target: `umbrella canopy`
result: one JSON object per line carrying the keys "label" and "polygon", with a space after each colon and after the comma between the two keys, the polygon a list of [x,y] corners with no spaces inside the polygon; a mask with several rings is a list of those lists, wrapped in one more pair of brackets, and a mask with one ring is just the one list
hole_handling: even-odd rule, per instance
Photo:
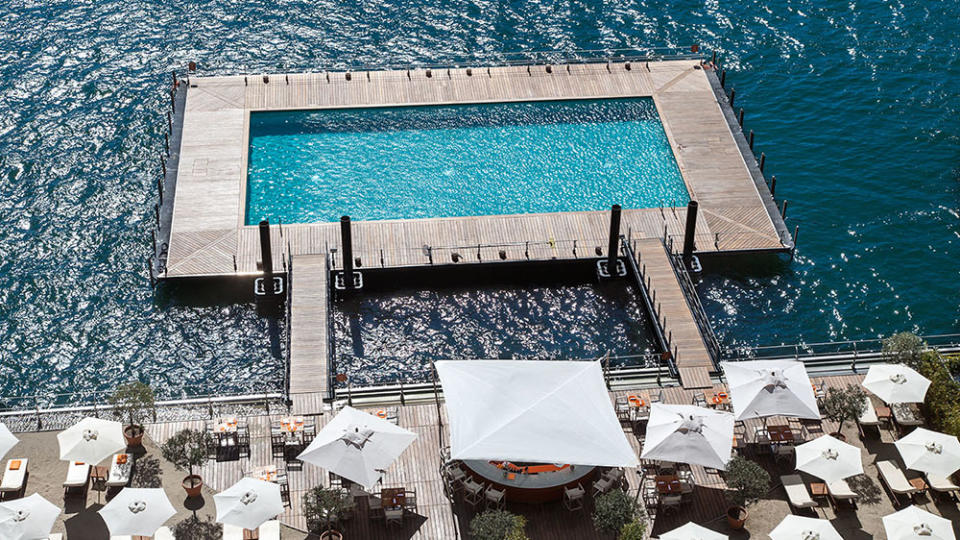
{"label": "umbrella canopy", "polygon": [[662,534],[659,536],[660,540],[727,540],[728,536],[706,528],[692,522],[688,523],[680,527]]}
{"label": "umbrella canopy", "polygon": [[127,488],[123,489],[98,512],[106,524],[111,536],[135,535],[153,536],[160,527],[169,519],[177,513],[162,488]]}
{"label": "umbrella canopy", "polygon": [[313,442],[299,455],[298,459],[317,465],[370,489],[374,487],[384,472],[409,445],[417,438],[416,434],[393,424],[388,421],[347,406],[342,409],[317,435]]}
{"label": "umbrella canopy", "polygon": [[284,508],[279,484],[252,478],[243,478],[228,489],[214,495],[217,522],[252,530],[256,529],[265,522],[282,513]]}
{"label": "umbrella canopy", "polygon": [[19,439],[11,433],[8,427],[4,424],[0,423],[0,458],[4,457],[10,449],[18,443]]}
{"label": "umbrella canopy", "polygon": [[905,464],[908,468],[926,473],[936,477],[947,478],[960,468],[960,442],[957,437],[919,427],[916,427],[911,433],[895,442],[897,448]]}
{"label": "umbrella canopy", "polygon": [[842,536],[838,533],[830,522],[825,520],[794,515],[789,515],[769,533],[770,540],[843,540]]}
{"label": "umbrella canopy", "polygon": [[912,505],[902,510],[883,517],[882,521],[889,540],[956,540],[951,521],[923,510]]}
{"label": "umbrella canopy", "polygon": [[930,381],[911,368],[901,364],[877,364],[870,367],[862,383],[865,388],[887,403],[916,403],[923,402],[927,391],[930,385]]}
{"label": "umbrella canopy", "polygon": [[601,364],[597,361],[554,361],[473,360],[469,361],[439,361],[435,364],[443,389],[450,422],[452,459],[501,460],[524,462],[625,467],[636,466],[639,462],[618,420],[604,382]]}
{"label": "umbrella canopy", "polygon": [[828,435],[824,435],[814,440],[795,447],[796,465],[797,470],[803,471],[823,479],[828,484],[845,478],[863,473],[862,459],[860,449]]}
{"label": "umbrella canopy", "polygon": [[731,456],[735,420],[732,414],[725,412],[689,405],[670,405],[654,403],[651,408],[641,459],[655,459],[701,465],[724,470]]}
{"label": "umbrella canopy", "polygon": [[121,424],[117,422],[87,417],[73,426],[59,433],[57,437],[60,447],[60,460],[75,461],[92,464],[97,464],[113,454],[126,448],[126,444]]}
{"label": "umbrella canopy", "polygon": [[726,362],[720,363],[728,383],[735,416],[738,420],[779,415],[817,420],[821,418],[812,386],[803,363],[789,360],[767,360],[761,361]]}
{"label": "umbrella canopy", "polygon": [[7,540],[35,540],[48,538],[56,520],[61,512],[60,508],[36,493],[27,497],[0,504],[0,538]]}

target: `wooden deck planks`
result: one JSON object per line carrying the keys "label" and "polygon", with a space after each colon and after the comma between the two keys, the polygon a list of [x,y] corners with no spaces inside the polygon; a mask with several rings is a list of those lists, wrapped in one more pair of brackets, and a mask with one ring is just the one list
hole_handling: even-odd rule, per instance
{"label": "wooden deck planks", "polygon": [[328,297],[329,291],[326,259],[325,255],[297,256],[293,261],[291,276],[290,355],[290,368],[289,392],[298,405],[295,409],[298,414],[315,413],[323,410],[314,402],[297,397],[302,394],[318,394],[321,399],[329,397],[330,390],[328,324]]}

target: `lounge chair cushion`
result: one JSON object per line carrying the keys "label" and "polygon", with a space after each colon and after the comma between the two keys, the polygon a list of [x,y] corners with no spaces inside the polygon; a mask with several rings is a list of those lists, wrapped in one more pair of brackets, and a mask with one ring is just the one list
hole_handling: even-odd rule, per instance
{"label": "lounge chair cushion", "polygon": [[[0,492],[20,491],[24,486],[25,481],[28,468],[28,460],[24,458],[9,460],[3,474],[2,482],[0,482]],[[11,462],[19,462],[19,467],[15,470],[11,470]]]}
{"label": "lounge chair cushion", "polygon": [[960,486],[956,485],[950,478],[937,477],[929,475],[926,475],[927,484],[935,491],[942,492],[947,492],[960,491]]}
{"label": "lounge chair cushion", "polygon": [[834,499],[856,499],[857,495],[849,486],[846,480],[841,479],[827,485],[828,491]]}
{"label": "lounge chair cushion", "polygon": [[244,533],[242,528],[233,525],[223,524],[223,534],[222,536],[223,540],[243,540]]}
{"label": "lounge chair cushion", "polygon": [[866,407],[863,413],[858,419],[858,423],[862,426],[879,426],[880,422],[877,413],[870,396],[865,396],[864,399]]}
{"label": "lounge chair cushion", "polygon": [[271,520],[266,522],[259,527],[259,540],[280,540],[280,522],[277,520]]}
{"label": "lounge chair cushion", "polygon": [[79,463],[71,461],[68,467],[66,478],[63,484],[64,487],[84,487],[89,479],[90,469],[90,465],[85,463]]}
{"label": "lounge chair cushion", "polygon": [[810,496],[806,486],[799,475],[785,475],[780,477],[787,494],[790,504],[796,508],[807,508],[817,506],[817,504]]}
{"label": "lounge chair cushion", "polygon": [[898,494],[911,494],[917,492],[916,488],[911,485],[901,469],[893,461],[877,461],[876,466],[881,478],[890,490]]}

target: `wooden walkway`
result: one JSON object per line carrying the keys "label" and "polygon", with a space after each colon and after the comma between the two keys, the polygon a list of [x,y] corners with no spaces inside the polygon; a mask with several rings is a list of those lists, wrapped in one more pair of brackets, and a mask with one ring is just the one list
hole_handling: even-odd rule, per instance
{"label": "wooden walkway", "polygon": [[[445,407],[441,407],[443,428],[438,421],[438,412],[435,403],[400,406],[399,425],[417,433],[418,438],[413,444],[386,473],[382,487],[403,487],[417,490],[418,510],[415,517],[406,520],[403,529],[387,529],[382,521],[372,521],[359,517],[346,524],[346,532],[351,538],[386,539],[429,539],[446,540],[467,537],[468,522],[475,513],[457,497],[453,505],[445,498],[439,473],[441,440],[450,441]],[[569,513],[558,503],[536,505],[508,502],[507,508],[528,518],[527,532],[532,540],[601,539],[609,538],[594,531],[590,516],[592,502],[588,501],[585,512]],[[207,484],[216,491],[223,490],[242,478],[245,472],[260,466],[272,464],[283,467],[283,460],[271,457],[270,422],[282,414],[245,418],[250,423],[251,457],[222,456],[221,460],[210,460],[198,470]],[[727,505],[724,497],[725,485],[721,475],[694,465],[693,470],[697,487],[692,503],[684,505],[680,512],[667,516],[653,514],[654,533],[658,534],[689,521],[707,523],[723,518]],[[305,491],[315,486],[328,484],[326,471],[309,464],[303,464],[301,471],[288,467],[291,492],[291,505],[281,517],[283,523],[302,530],[306,527],[302,510],[302,498]],[[639,394],[648,396],[662,393],[664,403],[690,404],[695,391],[676,387],[620,391],[611,394],[611,401],[615,395]],[[159,445],[180,430],[186,428],[203,429],[203,421],[152,424],[147,427],[148,435]],[[796,431],[814,436],[837,429],[835,425],[813,423]],[[843,386],[860,382],[863,376],[838,376],[824,379],[827,386]],[[630,494],[636,494],[640,484],[639,469],[631,469],[626,474]],[[638,455],[641,451],[643,435],[624,427],[628,440]],[[314,416],[320,430],[334,415],[329,414]],[[748,433],[761,424],[761,420],[748,420],[744,428]],[[764,462],[765,466],[774,470],[775,464]],[[227,409],[215,413],[231,414]],[[726,389],[721,384],[713,390]]]}
{"label": "wooden walkway", "polygon": [[[764,203],[769,194],[755,184],[747,164],[756,165],[753,156],[744,156],[738,147],[709,78],[696,61],[666,61],[631,65],[620,63],[553,66],[549,74],[544,66],[521,66],[443,70],[430,73],[394,71],[351,73],[307,74],[273,74],[268,77],[248,76],[191,78],[187,99],[165,278],[255,273],[259,252],[255,228],[244,224],[249,111],[395,105],[412,105],[621,97],[653,97],[691,199],[699,200],[702,219],[698,221],[697,251],[785,250],[791,241],[778,233],[779,215],[771,215]],[[535,215],[421,219],[358,223],[354,234],[365,265],[390,267],[426,264],[431,255],[425,246],[435,246],[434,265],[450,261],[451,254],[479,244],[480,259],[496,261],[502,248],[511,261],[530,251],[539,256],[573,257],[606,244],[606,211],[588,211]],[[285,248],[277,251],[277,268],[282,268],[282,251],[295,255],[318,254],[338,245],[336,223],[287,225],[275,237]],[[661,238],[664,233],[680,239],[684,209],[633,209],[624,213],[624,230],[631,228],[635,238]],[[485,249],[483,245],[513,245]]]}
{"label": "wooden walkway", "polygon": [[322,402],[330,397],[328,320],[329,300],[328,272],[325,255],[299,256],[294,259],[289,284],[291,288],[290,337],[289,391],[294,414],[312,414],[323,410]]}

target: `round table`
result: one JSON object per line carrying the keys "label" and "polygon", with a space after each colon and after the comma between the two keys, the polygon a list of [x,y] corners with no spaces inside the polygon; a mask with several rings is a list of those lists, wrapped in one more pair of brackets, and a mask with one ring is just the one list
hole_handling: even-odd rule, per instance
{"label": "round table", "polygon": [[594,474],[596,467],[583,465],[517,464],[476,460],[466,460],[462,462],[467,473],[481,483],[493,484],[494,488],[506,490],[506,498],[508,502],[544,502],[561,500],[564,488],[575,486],[579,483],[583,483],[585,489],[589,490],[589,481],[586,479]]}

